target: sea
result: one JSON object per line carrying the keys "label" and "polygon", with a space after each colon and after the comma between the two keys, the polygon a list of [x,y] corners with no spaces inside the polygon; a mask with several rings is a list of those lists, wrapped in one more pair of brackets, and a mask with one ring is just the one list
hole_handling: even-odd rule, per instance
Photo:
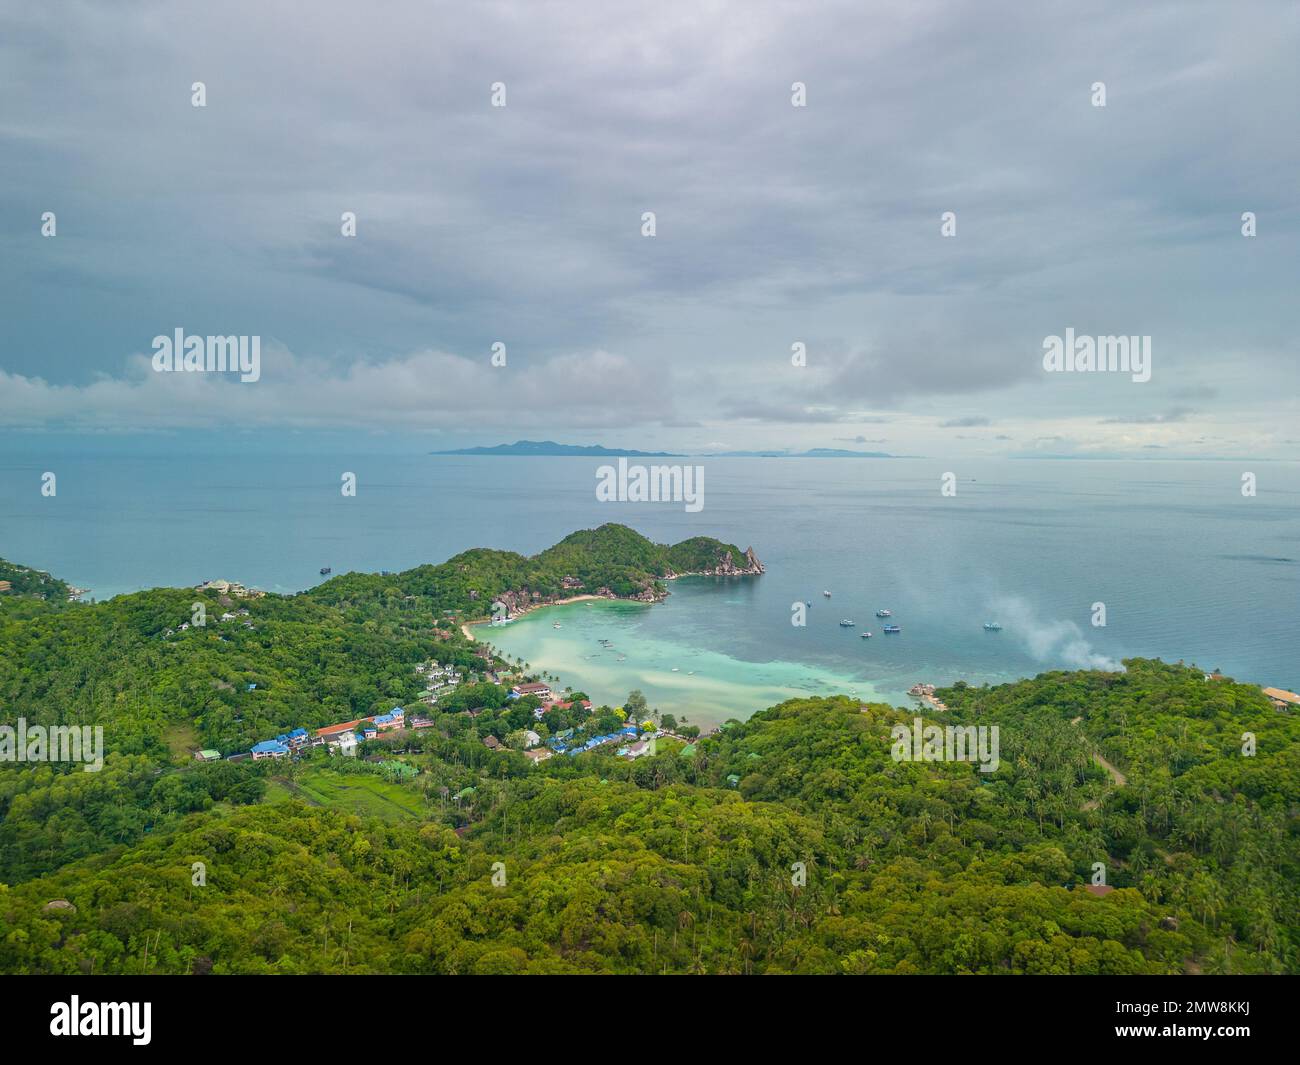
{"label": "sea", "polygon": [[[412,448],[282,447],[233,435],[216,446],[176,447],[174,441],[45,441],[27,436],[0,451],[0,557],[52,572],[102,599],[142,589],[224,578],[278,593],[294,593],[322,581],[319,570],[400,570],[482,546],[535,554],[574,530],[619,521],[662,543],[703,534],[754,549],[768,571],[757,578],[680,578],[663,603],[581,602],[535,611],[505,626],[475,627],[476,636],[601,703],[619,704],[631,689],[641,689],[653,707],[706,727],[794,696],[840,692],[902,704],[914,682],[992,684],[1060,668],[1118,669],[1132,655],[1184,662],[1264,685],[1300,687],[1300,463],[1273,462],[1008,459],[691,458],[704,469],[703,507],[692,513],[682,503],[597,501],[598,458],[433,456]],[[55,473],[55,495],[42,494],[44,473]],[[1255,476],[1255,495],[1242,493],[1244,473]],[[356,495],[340,491],[348,473],[355,475]]]}

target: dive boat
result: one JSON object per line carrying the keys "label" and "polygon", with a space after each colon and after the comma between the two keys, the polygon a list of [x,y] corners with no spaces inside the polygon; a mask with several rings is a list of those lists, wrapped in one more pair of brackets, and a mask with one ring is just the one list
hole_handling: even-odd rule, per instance
{"label": "dive boat", "polygon": [[901,632],[901,628],[896,625],[885,625],[882,630],[888,634],[895,634]]}
{"label": "dive boat", "polygon": [[1002,631],[1002,626],[996,622],[985,622],[983,628],[987,631]]}
{"label": "dive boat", "polygon": [[853,627],[856,623],[850,619],[843,619],[838,623],[842,627]]}
{"label": "dive boat", "polygon": [[892,616],[892,612],[887,609],[880,609],[876,611],[876,616],[880,618],[886,618]]}

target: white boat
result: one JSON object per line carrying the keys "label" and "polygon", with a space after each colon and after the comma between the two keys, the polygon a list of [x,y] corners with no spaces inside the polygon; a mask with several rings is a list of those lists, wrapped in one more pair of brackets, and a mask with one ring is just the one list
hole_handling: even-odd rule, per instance
{"label": "white boat", "polygon": [[856,623],[850,619],[843,619],[838,623],[842,627],[853,627]]}
{"label": "white boat", "polygon": [[866,639],[872,638],[873,633],[869,632],[863,632],[860,634],[861,638]]}
{"label": "white boat", "polygon": [[996,622],[985,622],[983,628],[987,631],[1002,631],[1002,626]]}
{"label": "white boat", "polygon": [[875,616],[882,618],[891,617],[893,612],[887,609],[880,609],[876,611]]}
{"label": "white boat", "polygon": [[831,597],[832,593],[828,590],[824,590],[822,594],[823,594],[823,596],[828,598]]}

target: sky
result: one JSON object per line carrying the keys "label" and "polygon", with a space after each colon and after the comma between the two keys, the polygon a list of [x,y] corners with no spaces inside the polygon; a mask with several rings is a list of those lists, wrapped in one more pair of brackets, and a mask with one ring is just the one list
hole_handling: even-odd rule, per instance
{"label": "sky", "polygon": [[[633,448],[714,449],[838,447],[903,454],[1294,459],[1299,453],[1300,7],[1293,3],[706,2],[352,3],[177,2],[24,4],[0,0],[0,434],[240,432],[396,436],[438,448],[539,438]],[[260,336],[261,379],[154,371],[153,338],[184,333]],[[1065,333],[1151,337],[1151,376],[1046,372],[1044,340]],[[356,214],[356,236],[343,235],[343,212]]]}

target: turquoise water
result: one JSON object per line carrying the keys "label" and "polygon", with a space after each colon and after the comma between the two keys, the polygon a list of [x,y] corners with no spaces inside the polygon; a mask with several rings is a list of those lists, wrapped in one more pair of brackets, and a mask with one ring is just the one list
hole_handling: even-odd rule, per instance
{"label": "turquoise water", "polygon": [[[281,593],[318,583],[317,569],[402,569],[482,545],[535,553],[577,528],[618,520],[663,543],[703,534],[755,548],[769,572],[755,579],[677,581],[667,602],[656,606],[568,607],[628,652],[625,663],[583,657],[586,621],[564,621],[557,631],[548,611],[530,615],[500,638],[502,646],[594,693],[618,699],[638,685],[664,710],[699,716],[749,712],[781,695],[831,687],[896,697],[917,680],[991,682],[1053,668],[1108,664],[1130,655],[1181,659],[1263,684],[1300,686],[1300,465],[1203,462],[704,459],[705,507],[697,514],[670,503],[600,503],[595,499],[596,463],[590,459],[443,457],[322,450],[290,455],[260,444],[211,434],[177,452],[175,440],[150,441],[146,449],[110,438],[58,448],[34,438],[7,438],[0,462],[0,556],[56,573],[100,596],[221,576]],[[892,608],[902,635],[884,636],[874,610]],[[344,470],[358,476],[357,498],[343,498],[338,488]],[[956,498],[940,495],[940,476],[950,469],[959,476]],[[1257,498],[1240,495],[1243,468],[1260,478]],[[806,626],[791,626],[791,604],[811,600]],[[58,473],[58,497],[40,496],[40,474]],[[1094,602],[1106,604],[1106,627],[1090,624]],[[982,630],[987,619],[1003,623],[1000,634]]]}
{"label": "turquoise water", "polygon": [[783,659],[760,662],[740,660],[728,653],[726,641],[712,647],[691,639],[683,629],[699,611],[730,613],[736,625],[744,624],[746,599],[736,591],[743,578],[735,578],[729,588],[709,578],[674,582],[678,594],[657,605],[588,600],[537,610],[505,625],[474,626],[473,633],[512,658],[519,656],[534,667],[559,676],[561,684],[586,692],[598,704],[620,705],[630,690],[642,690],[651,707],[670,712],[686,723],[715,726],[730,717],[744,718],[760,709],[792,697],[849,692],[867,700],[885,697],[853,669],[841,670]]}

